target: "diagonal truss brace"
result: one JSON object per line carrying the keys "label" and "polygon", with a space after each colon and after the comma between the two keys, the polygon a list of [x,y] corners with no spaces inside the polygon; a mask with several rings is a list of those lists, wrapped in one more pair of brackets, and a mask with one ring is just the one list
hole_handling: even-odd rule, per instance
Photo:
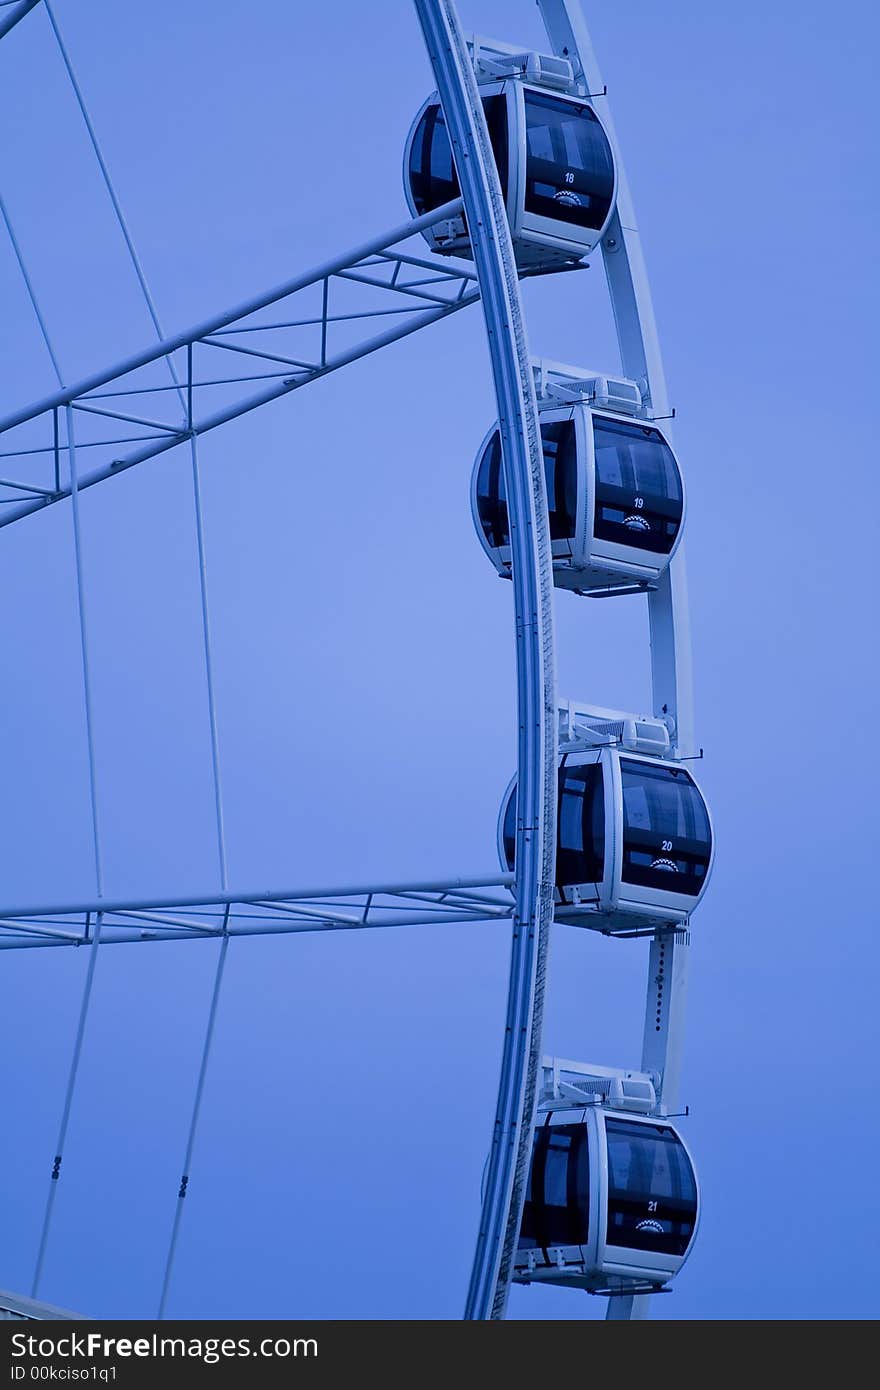
{"label": "diagonal truss brace", "polygon": [[40,0],[12,0],[0,8],[0,39],[7,34],[38,4]]}
{"label": "diagonal truss brace", "polygon": [[494,873],[478,877],[379,885],[213,893],[142,899],[96,900],[85,903],[0,907],[0,950],[91,945],[97,918],[101,919],[101,946],[113,943],[182,940],[203,940],[215,937],[273,935],[305,932],[506,920],[513,916],[512,873]]}
{"label": "diagonal truss brace", "polygon": [[[464,261],[417,255],[403,245],[427,226],[454,216],[463,205],[457,199],[258,296],[0,419],[0,528],[70,496],[70,479],[64,476],[68,448],[67,407],[76,419],[76,451],[89,465],[79,465],[79,492],[269,403],[456,312],[480,299],[476,270]],[[162,372],[169,360],[176,369],[181,389]]]}

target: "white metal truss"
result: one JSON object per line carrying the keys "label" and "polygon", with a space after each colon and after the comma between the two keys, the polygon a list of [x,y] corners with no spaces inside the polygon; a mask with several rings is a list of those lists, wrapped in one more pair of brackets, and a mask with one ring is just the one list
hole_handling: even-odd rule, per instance
{"label": "white metal truss", "polygon": [[[82,491],[297,390],[476,302],[480,296],[476,271],[466,265],[415,255],[401,247],[423,228],[456,213],[462,204],[458,200],[393,230],[249,300],[0,419],[0,528],[70,497],[69,454],[72,446],[79,460],[77,490]],[[377,320],[388,325],[378,333],[369,333]],[[76,421],[75,438],[68,421]],[[174,378],[164,369],[170,361]],[[335,340],[344,333],[345,347]]]}
{"label": "white metal truss", "polygon": [[0,1290],[0,1321],[84,1320],[88,1320],[83,1315],[65,1310],[15,1294]]}
{"label": "white metal truss", "polygon": [[220,893],[210,890],[199,894],[37,905],[0,907],[0,950],[66,946],[90,946],[100,925],[102,946],[115,943],[199,940],[228,936],[251,936],[504,920],[513,916],[512,873],[494,873],[479,877],[370,886],[309,887],[279,890],[254,889]]}

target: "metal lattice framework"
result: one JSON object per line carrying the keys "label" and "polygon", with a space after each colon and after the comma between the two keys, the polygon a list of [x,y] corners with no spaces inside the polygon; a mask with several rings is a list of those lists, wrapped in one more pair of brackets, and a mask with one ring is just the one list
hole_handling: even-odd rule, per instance
{"label": "metal lattice framework", "polygon": [[[71,496],[70,453],[89,461],[78,465],[76,488],[80,492],[291,393],[476,302],[480,296],[476,272],[469,267],[413,255],[399,248],[424,228],[455,214],[462,207],[459,200],[390,232],[146,350],[0,419],[3,447],[0,451],[0,528]],[[389,323],[380,333],[366,333],[378,319]]]}
{"label": "metal lattice framework", "polygon": [[390,885],[292,889],[277,891],[253,890],[227,893],[114,901],[98,899],[86,903],[9,907],[0,920],[0,950],[64,946],[91,946],[100,924],[102,945],[129,942],[199,940],[213,937],[250,936],[487,921],[510,918],[514,912],[510,891],[515,875],[499,874],[492,877]]}
{"label": "metal lattice framework", "polygon": [[[540,430],[519,279],[547,272],[518,270],[476,78],[452,0],[414,0],[454,151],[462,197],[176,335],[164,335],[50,3],[43,0],[156,330],[153,346],[69,386],[65,383],[6,208],[0,208],[60,385],[51,395],[0,419],[0,528],[69,499],[73,521],[98,895],[90,902],[0,906],[0,950],[85,946],[89,961],[32,1293],[36,1293],[48,1237],[99,947],[113,943],[218,939],[221,944],[160,1306],[164,1311],[229,939],[234,936],[512,920],[512,950],[499,1089],[466,1318],[500,1318],[505,1312],[531,1152],[555,874],[557,734],[553,626],[553,573]],[[196,443],[200,436],[480,301],[493,373],[511,531],[517,666],[518,800],[515,875],[496,872],[473,878],[363,886],[232,891],[227,880]],[[221,886],[197,895],[110,901],[103,894],[78,501],[82,491],[181,445],[192,451]],[[666,388],[636,219],[607,107],[602,118],[616,155],[617,206],[601,245],[624,373],[644,384],[651,416],[669,416]],[[673,727],[675,757],[694,753],[688,614],[683,550],[681,546],[649,598],[654,711]],[[660,1094],[668,1108],[677,1102],[688,947],[687,931],[657,931],[650,950],[642,1066],[660,1078]],[[577,0],[537,0],[552,50],[570,61],[581,98],[605,91]],[[411,238],[464,210],[470,232],[474,264],[415,254]],[[10,32],[41,0],[8,1],[0,7],[0,38]],[[610,1318],[644,1317],[647,1298],[629,1295],[608,1300]]]}

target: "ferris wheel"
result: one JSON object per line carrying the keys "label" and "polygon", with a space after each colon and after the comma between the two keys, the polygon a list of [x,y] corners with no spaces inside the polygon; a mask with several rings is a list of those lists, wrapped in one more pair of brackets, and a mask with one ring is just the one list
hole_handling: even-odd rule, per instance
{"label": "ferris wheel", "polygon": [[[45,8],[156,334],[152,345],[73,384],[66,382],[10,211],[0,199],[0,212],[57,380],[57,390],[0,420],[6,477],[0,480],[0,530],[57,504],[71,512],[97,893],[90,900],[9,904],[0,908],[0,950],[84,946],[87,963],[29,1298],[7,1298],[9,1316],[50,1317],[38,1304],[100,950],[124,941],[215,940],[216,964],[158,1308],[163,1316],[171,1283],[230,941],[233,937],[441,922],[510,921],[511,953],[500,1071],[465,1318],[503,1319],[512,1283],[557,1285],[606,1298],[609,1319],[646,1317],[649,1295],[666,1290],[692,1249],[700,1217],[694,1162],[676,1123],[691,921],[712,872],[711,814],[689,765],[696,759],[685,560],[686,498],[637,224],[602,81],[578,0],[538,0],[548,52],[461,32],[453,0],[413,0],[437,86],[414,118],[404,154],[404,184],[411,220],[180,333],[165,334],[50,0],[22,0],[0,7],[0,39],[41,2]],[[199,460],[201,437],[475,303],[483,310],[492,373],[495,421],[475,447],[470,500],[477,540],[494,572],[512,583],[516,652],[517,763],[497,817],[499,868],[478,877],[244,888],[229,884]],[[186,897],[113,898],[105,894],[80,501],[82,492],[173,449],[189,451],[220,888]],[[542,1037],[550,935],[554,922],[650,946],[640,1068],[544,1056]],[[651,710],[609,709],[600,690],[559,692],[554,649],[555,590],[587,598],[648,603],[652,681]],[[520,280],[575,273],[601,256],[617,331],[620,362],[586,365],[530,356]]]}

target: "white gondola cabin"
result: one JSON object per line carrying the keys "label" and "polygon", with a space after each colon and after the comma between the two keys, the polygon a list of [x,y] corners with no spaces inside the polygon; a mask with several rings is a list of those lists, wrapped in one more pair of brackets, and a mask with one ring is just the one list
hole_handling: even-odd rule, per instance
{"label": "white gondola cabin", "polygon": [[[650,1082],[609,1081],[608,1071],[603,1078],[570,1077],[562,1088],[568,1099],[543,1101],[537,1113],[528,1188],[513,1272],[516,1282],[561,1284],[603,1293],[650,1292],[663,1287],[680,1269],[692,1246],[698,1223],[699,1193],[693,1162],[677,1128],[640,1098],[653,1090]],[[626,1093],[632,1089],[639,1097],[633,1102]]]}
{"label": "white gondola cabin", "polygon": [[[591,102],[575,94],[571,67],[565,60],[511,51],[485,51],[476,65],[488,128],[508,215],[517,261],[521,267],[551,267],[578,261],[596,246],[608,226],[614,207],[616,180],[611,145]],[[461,196],[443,110],[435,93],[425,102],[410,131],[406,147],[404,177],[407,201],[417,217]],[[461,216],[429,228],[423,234],[434,252],[468,257],[472,255],[465,218]]]}
{"label": "white gondola cabin", "polygon": [[[594,596],[651,590],[668,564],[682,537],[685,504],[682,475],[674,453],[658,423],[646,417],[637,383],[586,374],[564,377],[576,369],[549,369],[545,363],[535,364],[555,586]],[[511,577],[511,550],[499,428],[495,425],[485,437],[472,472],[471,507],[478,538],[500,576]]]}
{"label": "white gondola cabin", "polygon": [[[574,730],[584,736],[561,743],[558,778],[555,920],[608,933],[645,932],[686,923],[705,892],[712,864],[713,839],[709,809],[690,771],[672,758],[642,751],[652,747],[668,750],[668,732],[660,720],[600,719]],[[514,869],[517,816],[516,779],[506,791],[498,822],[498,848],[503,867]]]}

